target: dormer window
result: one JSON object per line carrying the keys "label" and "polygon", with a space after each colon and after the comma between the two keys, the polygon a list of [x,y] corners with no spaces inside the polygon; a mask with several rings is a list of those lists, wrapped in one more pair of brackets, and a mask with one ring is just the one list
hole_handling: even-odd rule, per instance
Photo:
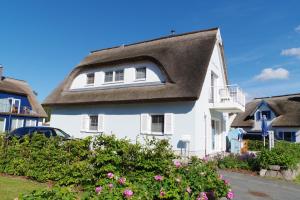
{"label": "dormer window", "polygon": [[95,80],[95,73],[90,73],[88,74],[87,75],[87,83],[86,81],[87,85],[93,85]]}
{"label": "dormer window", "polygon": [[145,80],[146,78],[146,67],[141,67],[143,68],[136,68],[136,80]]}
{"label": "dormer window", "polygon": [[271,120],[271,111],[257,111],[256,116],[256,120],[259,121],[261,120],[261,117],[266,116],[267,121],[268,120]]}
{"label": "dormer window", "polygon": [[116,82],[120,81],[124,81],[124,70],[118,70],[116,71],[115,72],[115,80]]}
{"label": "dormer window", "polygon": [[108,82],[113,82],[113,71],[108,71],[110,72],[105,72],[105,80],[106,84]]}
{"label": "dormer window", "polygon": [[105,72],[105,77],[104,81],[105,83],[120,82],[124,81],[124,69],[121,70],[111,71],[109,71]]}

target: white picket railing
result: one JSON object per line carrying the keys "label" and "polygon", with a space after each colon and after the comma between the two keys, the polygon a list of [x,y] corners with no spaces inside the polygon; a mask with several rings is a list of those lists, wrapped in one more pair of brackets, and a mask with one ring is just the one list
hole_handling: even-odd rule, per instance
{"label": "white picket railing", "polygon": [[245,95],[241,89],[236,85],[229,85],[225,86],[216,86],[211,88],[210,102],[213,103],[237,103],[242,106],[244,107],[245,105]]}

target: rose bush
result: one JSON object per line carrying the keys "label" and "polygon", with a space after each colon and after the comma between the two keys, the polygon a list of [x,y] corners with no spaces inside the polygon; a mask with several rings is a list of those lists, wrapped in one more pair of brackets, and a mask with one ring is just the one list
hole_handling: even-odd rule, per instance
{"label": "rose bush", "polygon": [[51,180],[55,182],[56,186],[52,189],[46,190],[35,191],[28,195],[20,195],[20,199],[28,200],[37,199],[77,199],[80,192],[81,199],[152,199],[199,199],[231,197],[230,185],[217,173],[214,167],[199,159],[193,158],[190,164],[183,164],[178,159],[174,161],[176,157],[171,149],[169,142],[165,140],[147,139],[145,144],[133,143],[126,139],[118,139],[114,136],[99,136],[93,143],[94,147],[92,152],[89,149],[91,139],[68,141],[63,141],[58,138],[46,138],[42,135],[37,134],[30,138],[26,137],[21,141],[14,139],[11,141],[7,141],[0,139],[1,144],[0,153],[0,172],[17,175],[27,176],[32,179],[43,181]]}

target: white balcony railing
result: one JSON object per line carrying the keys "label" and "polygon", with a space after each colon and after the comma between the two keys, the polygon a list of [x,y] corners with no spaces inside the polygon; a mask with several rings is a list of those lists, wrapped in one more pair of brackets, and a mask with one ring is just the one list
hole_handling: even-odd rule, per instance
{"label": "white balcony railing", "polygon": [[229,113],[231,109],[233,113],[234,112],[239,112],[244,111],[245,107],[245,95],[241,89],[236,85],[229,85],[227,86],[216,86],[211,88],[210,101],[213,105],[213,108],[224,110],[228,109]]}
{"label": "white balcony railing", "polygon": [[30,107],[22,106],[19,108],[16,106],[10,105],[12,104],[0,102],[0,112],[6,113],[23,114],[31,114],[32,112],[33,111],[28,108]]}

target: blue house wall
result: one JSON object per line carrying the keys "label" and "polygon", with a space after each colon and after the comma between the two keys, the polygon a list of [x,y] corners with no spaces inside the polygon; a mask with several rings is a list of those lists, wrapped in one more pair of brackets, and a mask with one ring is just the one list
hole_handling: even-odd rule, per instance
{"label": "blue house wall", "polygon": [[[42,118],[30,116],[26,116],[20,115],[13,113],[0,113],[0,118],[5,119],[5,131],[9,132],[10,130],[11,132],[12,124],[12,120],[14,119],[18,119],[23,120],[23,126],[25,126],[27,120],[36,120],[35,126],[37,126],[40,118],[41,120]],[[0,99],[5,99],[9,98],[20,99],[21,102],[20,105],[21,108],[25,106],[29,108],[31,111],[32,107],[27,97],[28,96],[15,94],[0,92]],[[1,130],[0,130],[1,133],[3,131]]]}

